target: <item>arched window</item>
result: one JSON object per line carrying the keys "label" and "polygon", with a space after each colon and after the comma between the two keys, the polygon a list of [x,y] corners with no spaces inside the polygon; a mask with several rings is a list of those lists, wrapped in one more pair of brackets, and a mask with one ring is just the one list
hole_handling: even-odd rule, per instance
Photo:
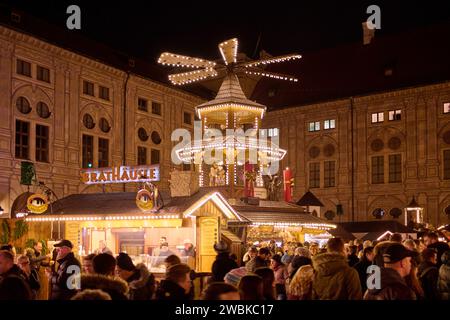
{"label": "arched window", "polygon": [[402,213],[402,210],[398,208],[392,208],[389,213],[389,215],[396,219],[400,217]]}
{"label": "arched window", "polygon": [[372,214],[376,219],[381,219],[383,218],[385,214],[385,210],[380,208],[378,208],[376,209],[372,212]]}
{"label": "arched window", "polygon": [[94,120],[92,116],[89,114],[85,114],[83,117],[83,123],[85,127],[89,129],[93,129],[95,126]]}
{"label": "arched window", "polygon": [[102,117],[100,120],[100,128],[102,132],[107,133],[110,131],[111,127],[108,122],[107,119]]}
{"label": "arched window", "polygon": [[43,102],[39,102],[38,101],[36,110],[38,114],[41,118],[45,119],[49,118],[51,114],[49,110],[49,108],[47,104]]}
{"label": "arched window", "polygon": [[158,145],[160,144],[162,140],[158,132],[157,131],[153,131],[151,134],[151,139],[154,144]]}
{"label": "arched window", "polygon": [[144,142],[148,140],[149,137],[146,130],[142,127],[138,129],[138,136],[140,140]]}
{"label": "arched window", "polygon": [[335,213],[331,210],[327,210],[329,211],[326,211],[324,215],[326,219],[331,220],[333,220],[335,216]]}
{"label": "arched window", "polygon": [[16,101],[16,106],[19,112],[26,114],[30,113],[32,109],[28,100],[24,97],[19,97]]}

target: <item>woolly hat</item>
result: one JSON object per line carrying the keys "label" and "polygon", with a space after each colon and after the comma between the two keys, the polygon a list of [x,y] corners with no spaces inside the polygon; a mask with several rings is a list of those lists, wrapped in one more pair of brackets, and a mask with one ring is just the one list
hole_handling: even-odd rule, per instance
{"label": "woolly hat", "polygon": [[245,267],[241,267],[239,268],[233,269],[225,275],[224,280],[225,283],[230,284],[236,287],[238,286],[238,284],[242,277],[246,275],[247,274],[247,270]]}

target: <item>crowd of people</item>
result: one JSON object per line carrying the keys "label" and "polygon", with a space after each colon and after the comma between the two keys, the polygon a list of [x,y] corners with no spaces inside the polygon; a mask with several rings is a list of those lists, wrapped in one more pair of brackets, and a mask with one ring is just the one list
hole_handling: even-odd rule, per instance
{"label": "crowd of people", "polygon": [[45,268],[50,282],[50,300],[190,300],[198,298],[205,300],[363,300],[450,300],[450,248],[447,242],[440,241],[436,233],[429,233],[419,240],[403,240],[401,234],[393,234],[388,241],[377,242],[356,240],[345,243],[341,238],[331,238],[322,248],[316,243],[287,243],[281,249],[272,242],[263,247],[250,246],[239,262],[236,255],[230,254],[228,246],[223,241],[213,246],[217,254],[206,287],[199,295],[195,293],[193,282],[198,275],[176,255],[170,255],[165,258],[166,273],[163,279],[157,280],[144,264],[134,264],[130,256],[123,252],[115,256],[108,250],[83,256],[80,262],[73,253],[73,244],[65,239],[54,245],[56,257],[43,255],[41,244],[37,243],[18,257],[11,246],[0,249],[0,300],[32,300],[37,298],[42,282],[39,278],[40,268]]}

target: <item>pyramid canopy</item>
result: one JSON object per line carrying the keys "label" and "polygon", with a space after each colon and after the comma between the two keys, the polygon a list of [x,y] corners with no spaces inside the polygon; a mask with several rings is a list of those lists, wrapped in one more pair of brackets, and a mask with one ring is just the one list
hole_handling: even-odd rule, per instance
{"label": "pyramid canopy", "polygon": [[247,99],[242,89],[236,74],[229,72],[224,79],[218,92],[215,99],[209,101],[197,106],[197,109],[202,109],[202,108],[218,106],[218,105],[231,104],[243,105],[251,107],[261,108],[265,110],[267,108],[263,105]]}
{"label": "pyramid canopy", "polygon": [[324,206],[321,202],[312,192],[308,191],[298,200],[297,205],[302,206],[315,206],[324,207]]}

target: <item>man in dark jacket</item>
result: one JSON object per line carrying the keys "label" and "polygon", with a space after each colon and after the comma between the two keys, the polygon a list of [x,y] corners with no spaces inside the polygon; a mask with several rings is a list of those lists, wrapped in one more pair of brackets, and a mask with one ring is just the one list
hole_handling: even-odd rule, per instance
{"label": "man in dark jacket", "polygon": [[380,275],[380,288],[369,288],[364,296],[364,300],[415,300],[416,298],[415,294],[407,285],[404,278],[410,274],[411,268],[411,260],[415,253],[407,249],[401,244],[397,243],[393,243],[386,248],[383,255],[384,262],[384,266],[381,270]]}
{"label": "man in dark jacket", "polygon": [[439,296],[437,284],[438,283],[439,271],[436,266],[437,262],[437,251],[433,249],[426,248],[421,252],[422,260],[418,268],[418,278],[420,282],[422,288],[424,292],[424,296],[426,300],[438,300]]}
{"label": "man in dark jacket", "polygon": [[76,293],[79,288],[79,278],[78,278],[81,272],[81,264],[75,257],[72,251],[73,245],[70,241],[64,239],[54,245],[57,250],[57,255],[56,260],[58,263],[58,268],[53,273],[51,279],[51,296],[50,300],[69,300]]}
{"label": "man in dark jacket", "polygon": [[27,277],[25,273],[20,269],[18,265],[14,264],[14,258],[13,254],[9,251],[5,250],[0,250],[0,280],[1,280],[7,277],[17,277],[27,282]]}
{"label": "man in dark jacket", "polygon": [[431,232],[424,235],[424,242],[428,249],[436,249],[437,251],[437,264],[436,266],[439,270],[439,268],[442,264],[442,262],[441,258],[443,253],[450,249],[449,245],[447,243],[439,241],[437,233]]}
{"label": "man in dark jacket", "polygon": [[233,269],[238,268],[236,261],[230,258],[230,255],[227,244],[223,242],[221,242],[214,245],[214,248],[217,253],[216,259],[212,265],[212,273],[211,282],[223,282],[226,274]]}
{"label": "man in dark jacket", "polygon": [[43,246],[42,247],[42,242],[36,241],[35,240],[32,250],[28,251],[27,252],[27,256],[29,257],[31,268],[39,272],[39,271],[41,264],[45,266],[46,265],[47,265],[50,260],[50,256],[42,254]]}
{"label": "man in dark jacket", "polygon": [[256,257],[246,263],[246,269],[250,272],[254,272],[257,268],[264,267],[268,267],[269,265],[270,251],[268,248],[260,248]]}
{"label": "man in dark jacket", "polygon": [[363,295],[367,288],[367,270],[369,266],[371,266],[375,256],[373,251],[373,247],[370,246],[363,249],[363,255],[360,261],[353,266],[357,271],[358,273]]}
{"label": "man in dark jacket", "polygon": [[83,274],[81,277],[81,290],[90,289],[99,289],[107,293],[111,298],[111,300],[128,300],[128,290],[129,290],[127,282],[120,278],[115,276],[116,260],[113,256],[108,253],[104,253],[94,256],[93,262],[94,274]]}
{"label": "man in dark jacket", "polygon": [[313,299],[328,300],[360,300],[362,297],[361,287],[357,271],[349,266],[346,257],[344,243],[341,238],[331,238],[327,244],[327,252],[315,255],[312,259],[313,267],[315,271],[313,282]]}
{"label": "man in dark jacket", "polygon": [[162,280],[158,289],[156,295],[157,300],[190,300],[191,298],[189,294],[192,285],[190,275],[191,270],[189,266],[185,264],[178,264],[169,268],[166,273],[166,278]]}
{"label": "man in dark jacket", "polygon": [[129,300],[151,300],[155,291],[155,279],[154,275],[150,273],[148,269],[145,265],[141,263],[135,266],[132,261],[128,254],[124,253],[119,253],[116,259],[117,263],[116,269],[120,278],[121,278],[127,282],[129,287]]}

